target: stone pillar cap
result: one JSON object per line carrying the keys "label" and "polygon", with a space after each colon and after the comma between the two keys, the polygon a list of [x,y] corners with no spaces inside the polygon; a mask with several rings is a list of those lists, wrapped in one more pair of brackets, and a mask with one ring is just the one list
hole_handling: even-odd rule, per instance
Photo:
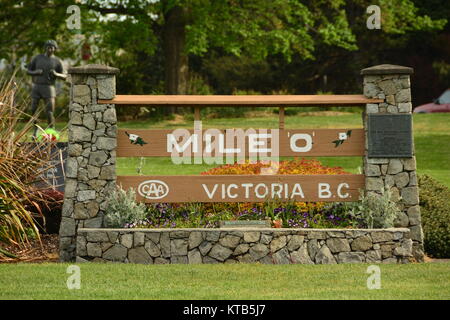
{"label": "stone pillar cap", "polygon": [[361,75],[378,75],[397,74],[413,74],[414,70],[410,67],[401,66],[388,64],[381,64],[383,65],[379,65],[366,68],[361,70]]}
{"label": "stone pillar cap", "polygon": [[71,74],[110,74],[115,75],[119,73],[121,71],[117,68],[111,67],[105,65],[97,64],[87,64],[89,65],[85,65],[76,67],[71,67],[68,69],[68,73]]}

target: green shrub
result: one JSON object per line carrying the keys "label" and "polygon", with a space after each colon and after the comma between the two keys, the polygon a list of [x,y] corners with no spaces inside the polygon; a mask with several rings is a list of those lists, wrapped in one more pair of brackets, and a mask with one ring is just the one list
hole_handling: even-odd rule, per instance
{"label": "green shrub", "polygon": [[136,202],[136,195],[135,191],[131,188],[127,191],[123,190],[122,188],[118,187],[107,199],[108,203],[105,214],[105,226],[111,228],[120,228],[124,227],[128,223],[134,223],[143,220],[146,216],[146,207],[144,203],[140,203]]}
{"label": "green shrub", "polygon": [[424,244],[425,252],[429,255],[438,258],[450,258],[450,189],[429,176],[425,175],[419,177],[421,217],[424,236]]}
{"label": "green shrub", "polygon": [[394,226],[394,221],[400,212],[395,201],[392,198],[392,194],[389,188],[381,189],[381,194],[373,193],[369,193],[365,194],[361,192],[360,200],[351,210],[351,214],[356,218],[360,219],[365,226],[370,229],[375,228],[390,228]]}

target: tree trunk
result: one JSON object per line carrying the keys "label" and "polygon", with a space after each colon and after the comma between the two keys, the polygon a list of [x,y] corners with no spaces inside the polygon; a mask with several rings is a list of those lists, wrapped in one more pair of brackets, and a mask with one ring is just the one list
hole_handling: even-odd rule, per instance
{"label": "tree trunk", "polygon": [[[186,39],[185,34],[186,18],[187,14],[186,9],[179,6],[175,6],[168,11],[165,16],[165,22],[163,35],[165,62],[165,93],[169,95],[186,94],[188,75],[188,57],[185,50],[185,43]],[[172,108],[167,112],[176,112],[176,108]]]}

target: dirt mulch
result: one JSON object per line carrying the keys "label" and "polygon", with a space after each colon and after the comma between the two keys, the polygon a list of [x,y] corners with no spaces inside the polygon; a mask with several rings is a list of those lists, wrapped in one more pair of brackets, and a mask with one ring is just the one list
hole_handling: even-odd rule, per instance
{"label": "dirt mulch", "polygon": [[28,244],[21,247],[10,245],[12,246],[7,246],[1,245],[2,248],[10,253],[18,257],[16,259],[7,257],[0,255],[0,263],[7,263],[30,262],[34,263],[45,262],[59,262],[59,234],[53,234],[51,235],[41,235],[41,242],[36,239],[31,239]]}
{"label": "dirt mulch", "polygon": [[427,263],[445,263],[450,262],[450,259],[443,259],[441,258],[439,259],[426,256],[425,255],[424,262]]}

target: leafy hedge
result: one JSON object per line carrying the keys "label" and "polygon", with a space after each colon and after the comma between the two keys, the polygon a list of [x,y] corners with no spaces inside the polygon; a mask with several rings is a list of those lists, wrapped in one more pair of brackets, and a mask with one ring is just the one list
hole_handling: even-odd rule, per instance
{"label": "leafy hedge", "polygon": [[450,189],[434,179],[427,175],[419,176],[420,200],[422,224],[424,235],[424,243],[425,251],[427,254],[436,258],[450,258]]}

